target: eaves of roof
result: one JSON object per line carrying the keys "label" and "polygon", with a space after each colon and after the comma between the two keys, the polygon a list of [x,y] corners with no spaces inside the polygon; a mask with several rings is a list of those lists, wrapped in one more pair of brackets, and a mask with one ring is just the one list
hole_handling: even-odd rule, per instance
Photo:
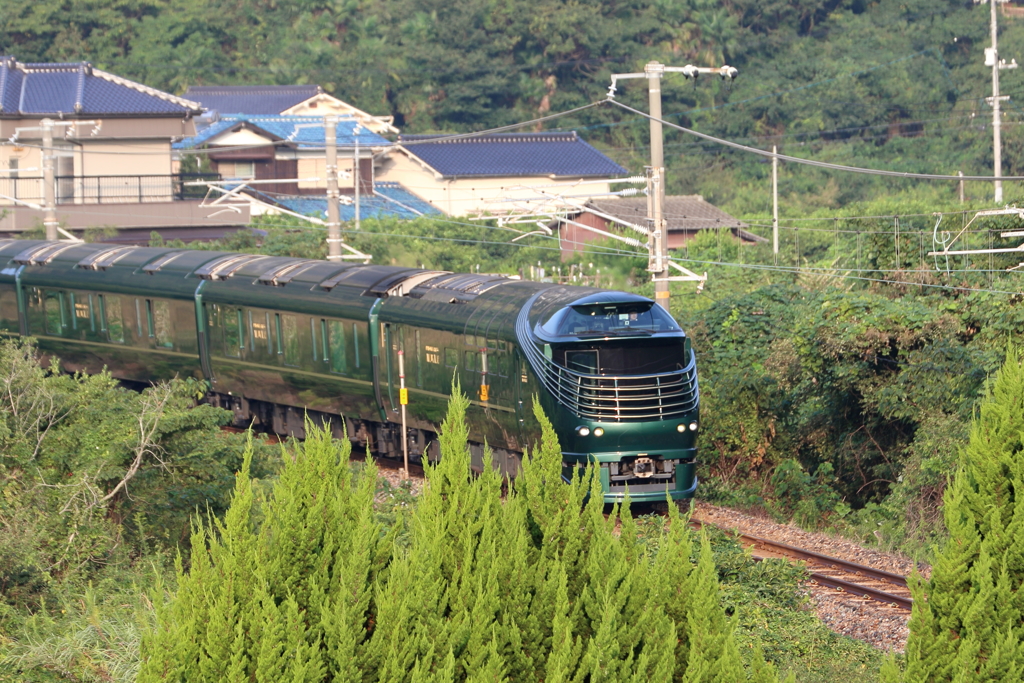
{"label": "eaves of roof", "polygon": [[64,119],[101,118],[148,118],[189,117],[201,113],[201,105],[95,68],[87,62],[73,63],[20,63],[12,57],[0,57],[0,118],[42,118],[51,117]]}

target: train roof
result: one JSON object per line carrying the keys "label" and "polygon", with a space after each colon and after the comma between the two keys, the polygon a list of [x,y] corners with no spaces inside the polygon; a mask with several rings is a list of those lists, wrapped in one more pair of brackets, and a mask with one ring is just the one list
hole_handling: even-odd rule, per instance
{"label": "train roof", "polygon": [[298,258],[168,247],[151,247],[12,239],[0,241],[0,281],[12,282],[19,268],[23,285],[101,290],[153,297],[192,298],[201,282],[207,282],[203,289],[204,301],[318,313],[326,306],[337,315],[362,317],[379,298],[385,300],[380,314],[401,316],[409,322],[444,326],[488,336],[510,334],[519,310],[534,296],[529,316],[530,328],[542,323],[559,310],[583,299],[632,296],[594,288],[520,281],[502,275],[457,273],[386,265],[364,265]]}

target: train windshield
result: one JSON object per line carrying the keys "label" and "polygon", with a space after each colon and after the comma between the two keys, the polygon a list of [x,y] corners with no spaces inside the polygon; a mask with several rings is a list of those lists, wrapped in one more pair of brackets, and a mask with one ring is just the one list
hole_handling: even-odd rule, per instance
{"label": "train windshield", "polygon": [[599,375],[618,376],[658,374],[682,370],[687,367],[690,357],[688,340],[676,338],[664,339],[657,340],[609,341],[577,344],[553,349],[553,359],[555,363],[571,371],[586,375]]}
{"label": "train windshield", "polygon": [[570,306],[558,312],[541,327],[548,335],[565,337],[620,336],[646,335],[664,332],[680,332],[680,328],[663,308],[649,301],[627,302]]}

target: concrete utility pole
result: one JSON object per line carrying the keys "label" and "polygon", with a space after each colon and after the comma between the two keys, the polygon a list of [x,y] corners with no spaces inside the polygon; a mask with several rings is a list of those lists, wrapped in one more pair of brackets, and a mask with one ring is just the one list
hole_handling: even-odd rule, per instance
{"label": "concrete utility pole", "polygon": [[[772,229],[773,227],[773,251],[776,265],[778,264],[779,244],[778,202],[778,157],[773,155],[772,162],[772,186],[773,208]],[[777,146],[773,145],[773,154],[777,155]]]}
{"label": "concrete utility pole", "polygon": [[[991,47],[985,49],[985,66],[992,66],[992,95],[989,101],[993,111],[993,143],[994,165],[993,174],[997,177],[1002,177],[1001,146],[1001,101],[1009,98],[1000,95],[999,84],[999,71],[1003,69],[1013,69],[1018,67],[1014,58],[1009,65],[998,57],[998,47],[997,4],[1006,0],[988,0],[990,7],[990,23]],[[994,201],[1000,204],[1003,200],[1002,180],[994,180]]]}
{"label": "concrete utility pole", "polygon": [[357,235],[361,229],[360,210],[361,188],[361,175],[360,154],[359,135],[361,127],[357,124],[354,130],[355,143],[353,176],[354,180],[354,198],[355,220],[355,228]]}
{"label": "concrete utility pole", "polygon": [[[650,117],[650,136],[651,158],[649,176],[649,219],[651,226],[649,270],[655,283],[655,300],[667,310],[669,306],[670,290],[667,225],[664,217],[665,175],[663,145],[661,81],[664,72],[682,73],[686,78],[696,79],[699,74],[717,74],[725,80],[733,80],[738,74],[738,70],[730,66],[711,68],[688,65],[681,67],[670,67],[657,62],[649,62],[642,73],[613,74],[608,97],[614,97],[618,79],[646,78],[648,82]],[[683,278],[693,280],[695,276]]]}
{"label": "concrete utility pole", "polygon": [[45,118],[40,121],[43,142],[42,157],[44,192],[44,218],[45,236],[47,240],[58,240],[58,222],[56,214],[56,180],[55,165],[56,161],[53,143],[53,136],[54,120]]}
{"label": "concrete utility pole", "polygon": [[651,252],[652,256],[649,267],[653,274],[655,286],[655,301],[662,304],[664,308],[668,309],[670,294],[667,263],[668,257],[668,244],[666,222],[663,215],[664,192],[664,164],[662,114],[661,79],[665,69],[664,65],[657,62],[650,62],[645,66],[648,82],[650,121],[650,148],[652,184],[651,211],[649,216],[652,228]]}
{"label": "concrete utility pole", "polygon": [[341,248],[340,209],[339,205],[340,195],[338,184],[337,134],[336,130],[338,121],[337,116],[324,116],[326,163],[327,207],[327,223],[328,235],[327,239],[328,253],[328,260],[342,260]]}

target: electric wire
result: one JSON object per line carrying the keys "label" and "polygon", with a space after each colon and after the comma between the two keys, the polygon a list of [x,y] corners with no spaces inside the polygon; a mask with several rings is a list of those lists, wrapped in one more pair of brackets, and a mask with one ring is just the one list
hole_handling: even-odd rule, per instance
{"label": "electric wire", "polygon": [[969,176],[911,173],[849,166],[819,161],[770,152],[706,134],[658,118],[612,99],[608,99],[611,103],[623,109],[647,119],[703,139],[712,142],[742,151],[788,162],[847,172],[892,177],[935,180],[966,180],[987,181],[1002,180],[1007,181],[1024,180],[1024,176]]}

